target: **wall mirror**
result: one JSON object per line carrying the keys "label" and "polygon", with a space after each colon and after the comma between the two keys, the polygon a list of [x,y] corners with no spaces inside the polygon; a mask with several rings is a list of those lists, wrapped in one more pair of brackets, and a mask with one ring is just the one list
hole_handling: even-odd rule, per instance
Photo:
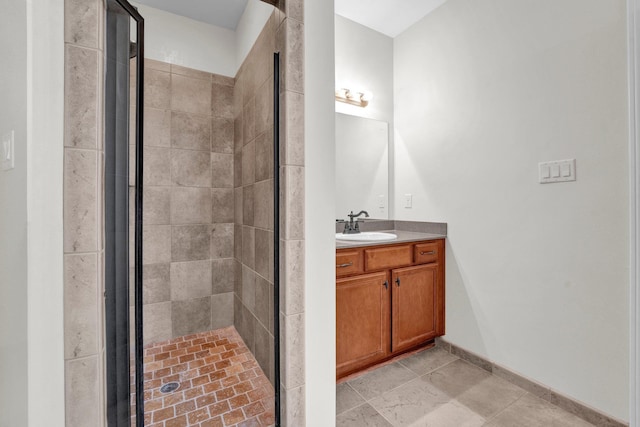
{"label": "wall mirror", "polygon": [[347,214],[351,211],[357,212],[364,209],[369,213],[371,218],[382,219],[389,219],[389,193],[388,172],[389,168],[388,155],[388,123],[381,121],[344,114],[336,113],[336,219],[346,219]]}

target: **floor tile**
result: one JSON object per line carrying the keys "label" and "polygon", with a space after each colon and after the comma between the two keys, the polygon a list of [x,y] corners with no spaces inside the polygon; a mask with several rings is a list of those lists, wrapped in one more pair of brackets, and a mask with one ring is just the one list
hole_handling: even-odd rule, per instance
{"label": "floor tile", "polygon": [[349,381],[348,384],[363,397],[368,400],[380,395],[385,392],[397,387],[417,377],[416,374],[397,362],[392,364],[381,367],[373,371],[367,373],[362,376]]}
{"label": "floor tile", "polygon": [[360,405],[366,401],[354,390],[348,383],[343,383],[336,386],[336,414],[340,414],[346,411],[354,408]]}
{"label": "floor tile", "polygon": [[336,420],[336,427],[391,427],[393,426],[373,408],[367,403],[339,415]]}
{"label": "floor tile", "polygon": [[462,360],[457,360],[427,375],[425,379],[448,396],[478,414],[487,419],[493,416],[523,396],[526,392],[520,388],[508,382]]}
{"label": "floor tile", "polygon": [[477,414],[455,401],[445,393],[437,388],[422,376],[412,381],[371,400],[370,403],[375,409],[395,426],[432,426],[427,421],[441,425],[447,425],[448,419],[455,420],[456,425],[481,425],[485,420]]}
{"label": "floor tile", "polygon": [[440,347],[435,347],[421,351],[407,358],[400,361],[400,363],[414,372],[419,375],[423,375],[450,363],[458,359],[458,358]]}
{"label": "floor tile", "polygon": [[[145,382],[145,410],[149,423],[167,419],[165,427],[176,425],[210,426],[221,425],[223,418],[227,426],[268,426],[273,424],[274,403],[274,390],[253,356],[249,351],[234,326],[181,337],[146,346],[144,350]],[[167,393],[161,391],[162,386],[171,382],[179,384],[177,389]]]}
{"label": "floor tile", "polygon": [[510,427],[514,426],[523,427],[537,427],[542,426],[565,427],[587,427],[593,425],[545,401],[527,393],[517,401],[486,424],[489,427]]}

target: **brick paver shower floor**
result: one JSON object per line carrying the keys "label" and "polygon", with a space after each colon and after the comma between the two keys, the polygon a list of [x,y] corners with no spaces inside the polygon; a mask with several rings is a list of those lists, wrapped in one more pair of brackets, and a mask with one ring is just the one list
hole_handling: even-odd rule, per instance
{"label": "brick paver shower floor", "polygon": [[[270,426],[274,424],[274,392],[273,387],[233,326],[157,343],[144,348],[145,386],[144,396],[145,404],[145,426],[160,427],[172,427],[195,426],[199,427],[256,426]],[[161,386],[171,382],[179,383],[179,389],[168,393],[161,392]]]}

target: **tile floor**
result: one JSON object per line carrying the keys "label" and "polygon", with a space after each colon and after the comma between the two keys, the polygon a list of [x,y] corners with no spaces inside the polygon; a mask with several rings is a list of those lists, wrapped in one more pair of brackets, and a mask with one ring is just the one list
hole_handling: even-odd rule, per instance
{"label": "tile floor", "polygon": [[[145,426],[156,427],[225,427],[230,426],[247,427],[270,426],[274,424],[274,389],[235,329],[229,327],[157,343],[145,348],[144,353],[145,381]],[[169,393],[162,393],[160,387],[170,382],[179,382],[179,389]]]}
{"label": "tile floor", "polygon": [[574,427],[591,426],[593,425],[545,401],[506,381],[462,360],[441,348],[433,347],[337,385],[337,427],[398,427],[402,426],[457,427],[489,426],[494,427]]}

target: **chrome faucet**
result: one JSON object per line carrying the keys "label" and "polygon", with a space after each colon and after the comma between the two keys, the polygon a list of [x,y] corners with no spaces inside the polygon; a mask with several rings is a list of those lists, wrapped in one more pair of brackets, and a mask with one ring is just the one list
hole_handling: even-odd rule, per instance
{"label": "chrome faucet", "polygon": [[369,213],[363,210],[356,214],[354,214],[352,210],[348,215],[350,219],[348,222],[340,220],[339,222],[344,222],[345,226],[343,234],[355,234],[360,233],[359,224],[360,220],[356,220],[354,223],[354,218],[357,218],[363,215],[367,218],[369,217]]}

